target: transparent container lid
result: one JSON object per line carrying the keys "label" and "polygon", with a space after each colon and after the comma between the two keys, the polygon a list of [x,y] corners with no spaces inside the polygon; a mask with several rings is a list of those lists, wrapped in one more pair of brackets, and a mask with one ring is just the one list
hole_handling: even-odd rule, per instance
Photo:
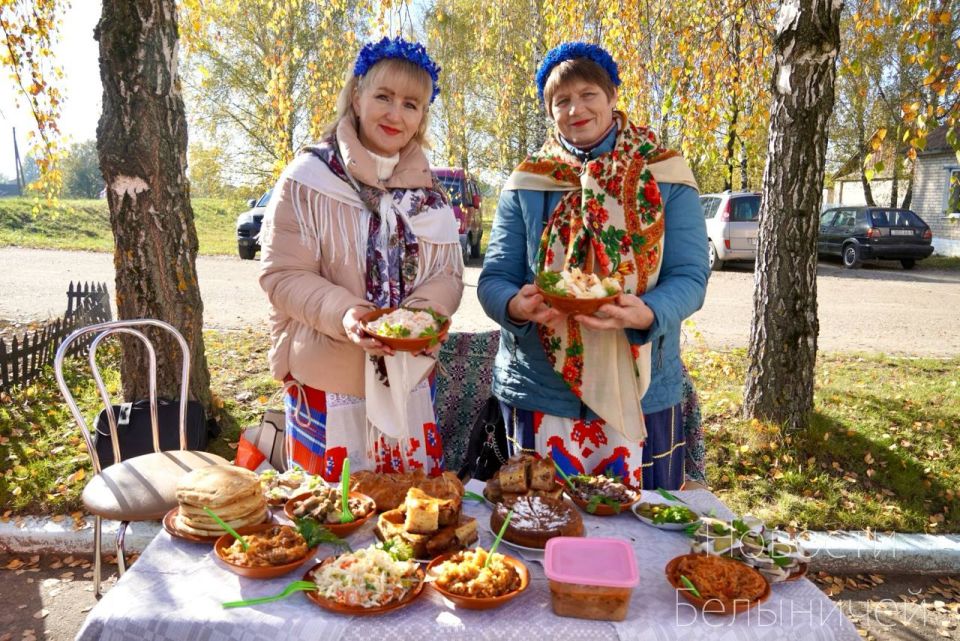
{"label": "transparent container lid", "polygon": [[544,564],[545,575],[550,579],[561,582],[618,588],[632,588],[639,583],[639,573],[632,548],[625,540],[610,538],[558,537],[548,540],[545,551]]}

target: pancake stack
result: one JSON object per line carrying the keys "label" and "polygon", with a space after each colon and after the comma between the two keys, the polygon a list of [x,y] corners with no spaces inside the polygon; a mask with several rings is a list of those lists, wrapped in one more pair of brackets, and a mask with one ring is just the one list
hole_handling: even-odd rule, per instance
{"label": "pancake stack", "polygon": [[221,536],[224,532],[220,525],[202,509],[206,506],[234,529],[261,523],[267,518],[268,508],[257,474],[249,470],[231,465],[215,465],[194,470],[181,479],[177,487],[177,497],[179,504],[179,511],[175,524],[178,530],[192,535],[206,537]]}

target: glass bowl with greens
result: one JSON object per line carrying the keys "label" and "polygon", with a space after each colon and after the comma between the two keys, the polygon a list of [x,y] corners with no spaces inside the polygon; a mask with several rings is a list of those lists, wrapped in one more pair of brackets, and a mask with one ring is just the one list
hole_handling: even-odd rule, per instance
{"label": "glass bowl with greens", "polygon": [[701,518],[699,514],[685,505],[678,503],[661,503],[641,502],[633,506],[633,512],[640,520],[647,524],[660,529],[676,531],[685,530],[693,524],[698,523]]}

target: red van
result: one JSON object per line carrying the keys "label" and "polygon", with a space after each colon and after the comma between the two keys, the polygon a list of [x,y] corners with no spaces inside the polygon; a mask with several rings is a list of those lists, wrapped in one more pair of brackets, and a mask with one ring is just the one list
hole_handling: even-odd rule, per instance
{"label": "red van", "polygon": [[460,241],[464,251],[464,257],[479,258],[482,232],[481,194],[475,180],[471,177],[462,168],[438,167],[432,170],[435,175],[446,191],[460,226]]}

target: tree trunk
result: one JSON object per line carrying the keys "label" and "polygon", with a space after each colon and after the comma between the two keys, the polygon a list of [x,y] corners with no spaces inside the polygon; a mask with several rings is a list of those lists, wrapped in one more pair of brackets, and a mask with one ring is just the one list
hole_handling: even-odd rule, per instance
{"label": "tree trunk", "polygon": [[858,163],[860,178],[865,199],[865,203],[869,206],[875,206],[870,182],[866,175],[865,165],[867,153],[865,135],[865,112],[861,109],[858,115],[857,127],[859,156],[858,157]]}
{"label": "tree trunk", "polygon": [[740,42],[741,24],[740,20],[736,19],[732,27],[731,38],[731,57],[736,61],[733,72],[731,99],[732,103],[732,112],[729,124],[726,149],[726,165],[725,190],[732,191],[734,187],[734,176],[736,164],[735,151],[735,146],[738,136],[737,128],[739,116],[738,96],[740,85],[740,60],[741,46]]}
{"label": "tree trunk", "polygon": [[748,168],[748,163],[747,150],[745,141],[741,138],[740,157],[741,188],[742,191],[749,191],[750,187]]}
{"label": "tree trunk", "polygon": [[897,208],[899,199],[900,160],[902,132],[898,126],[895,139],[893,159],[890,207]]}
{"label": "tree trunk", "polygon": [[[116,290],[120,319],[152,318],[167,321],[181,332],[191,348],[191,396],[209,407],[209,377],[202,335],[202,305],[195,266],[198,244],[186,175],[187,128],[177,68],[178,34],[175,0],[103,0],[102,16],[94,34],[100,45],[100,69],[103,88],[103,108],[97,131],[97,144],[115,241]],[[148,359],[136,340],[124,338],[121,365],[124,398],[130,401],[148,396]],[[180,344],[157,333],[149,332],[157,351],[159,395],[178,398],[181,363]]]}
{"label": "tree trunk", "polygon": [[735,154],[735,145],[737,137],[737,129],[738,111],[735,103],[729,125],[726,148],[726,154],[725,161],[726,169],[724,181],[724,190],[729,191],[733,191],[733,182],[736,163]]}
{"label": "tree trunk", "polygon": [[804,426],[813,407],[814,381],[818,328],[816,297],[817,238],[829,120],[834,103],[834,86],[839,45],[839,28],[842,3],[836,0],[783,0],[779,9],[774,43],[775,61],[768,154],[764,174],[752,326],[749,349],[749,363],[744,396],[744,411],[747,416],[773,421],[791,430]]}
{"label": "tree trunk", "polygon": [[906,192],[903,200],[902,209],[911,209],[913,186],[914,188],[914,181],[916,173],[916,162],[913,162],[912,165]]}

